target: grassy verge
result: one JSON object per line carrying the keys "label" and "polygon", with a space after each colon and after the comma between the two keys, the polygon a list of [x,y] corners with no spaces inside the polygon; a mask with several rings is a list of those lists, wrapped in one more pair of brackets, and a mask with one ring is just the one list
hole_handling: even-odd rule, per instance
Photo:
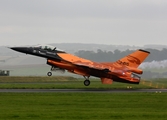
{"label": "grassy verge", "polygon": [[46,83],[55,82],[62,81],[60,82],[67,81],[74,81],[78,80],[77,78],[65,76],[48,77],[43,77],[37,76],[39,77],[34,76],[36,77],[32,76],[23,76],[25,77],[21,76],[15,77],[16,76],[9,77],[11,76],[7,76],[3,77],[5,76],[0,76],[0,83],[36,83],[36,82],[40,83],[44,82]]}
{"label": "grassy verge", "polygon": [[0,119],[5,120],[16,120],[14,119],[21,120],[29,120],[27,119],[36,120],[54,120],[52,119],[61,120],[68,120],[66,119],[75,120],[81,120],[79,119],[88,120],[107,120],[112,119],[123,120],[121,119],[128,120],[149,120],[147,119],[156,120],[166,120],[167,116],[167,106],[166,102],[167,98],[167,93],[110,93],[0,93]]}
{"label": "grassy verge", "polygon": [[160,89],[167,88],[167,83],[165,79],[145,81],[141,81],[141,82],[139,85],[129,84],[114,82],[111,85],[101,84],[101,81],[98,79],[93,78],[92,77],[90,86],[84,86],[83,81],[85,80],[81,78],[79,78],[78,78],[58,76],[59,77],[0,77],[0,89],[56,89],[74,89],[78,88],[77,89],[81,88],[81,89],[85,88],[94,89],[130,89],[145,89],[158,88]]}

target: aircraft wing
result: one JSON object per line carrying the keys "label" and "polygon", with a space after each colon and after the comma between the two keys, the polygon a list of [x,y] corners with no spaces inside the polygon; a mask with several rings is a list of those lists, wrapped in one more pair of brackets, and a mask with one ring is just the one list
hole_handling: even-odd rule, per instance
{"label": "aircraft wing", "polygon": [[108,72],[109,70],[107,65],[99,63],[93,62],[93,61],[78,57],[79,56],[70,55],[72,54],[57,53],[58,55],[59,56],[64,60],[73,64],[73,65],[77,65],[76,66],[84,68],[88,68],[92,70],[99,70],[103,71],[103,70]]}
{"label": "aircraft wing", "polygon": [[84,67],[92,69],[96,70],[94,69],[104,71],[106,72],[109,72],[110,71],[107,67],[107,66],[99,63],[93,62],[86,63],[84,62],[76,62],[72,63],[78,66],[83,67]]}

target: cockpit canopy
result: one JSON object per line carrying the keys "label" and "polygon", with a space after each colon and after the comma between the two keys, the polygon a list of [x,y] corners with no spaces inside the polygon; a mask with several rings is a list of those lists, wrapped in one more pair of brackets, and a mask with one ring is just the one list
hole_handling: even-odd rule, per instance
{"label": "cockpit canopy", "polygon": [[40,49],[47,50],[55,50],[56,48],[56,47],[49,45],[39,45],[35,47],[39,47]]}
{"label": "cockpit canopy", "polygon": [[56,50],[64,52],[64,50],[61,50],[53,46],[49,45],[39,45],[35,46],[35,47],[45,50],[53,51]]}

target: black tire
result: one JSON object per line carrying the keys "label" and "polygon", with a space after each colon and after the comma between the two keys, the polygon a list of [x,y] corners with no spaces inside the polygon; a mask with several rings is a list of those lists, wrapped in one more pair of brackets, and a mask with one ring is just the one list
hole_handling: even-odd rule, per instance
{"label": "black tire", "polygon": [[84,83],[85,86],[89,86],[90,84],[90,80],[85,80]]}
{"label": "black tire", "polygon": [[52,72],[48,72],[47,74],[48,76],[52,76]]}

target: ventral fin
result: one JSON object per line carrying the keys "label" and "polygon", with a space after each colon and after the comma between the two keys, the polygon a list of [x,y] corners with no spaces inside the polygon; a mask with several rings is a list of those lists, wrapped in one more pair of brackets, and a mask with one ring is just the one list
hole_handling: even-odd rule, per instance
{"label": "ventral fin", "polygon": [[108,78],[101,78],[102,85],[103,84],[112,84],[113,82],[113,80]]}

